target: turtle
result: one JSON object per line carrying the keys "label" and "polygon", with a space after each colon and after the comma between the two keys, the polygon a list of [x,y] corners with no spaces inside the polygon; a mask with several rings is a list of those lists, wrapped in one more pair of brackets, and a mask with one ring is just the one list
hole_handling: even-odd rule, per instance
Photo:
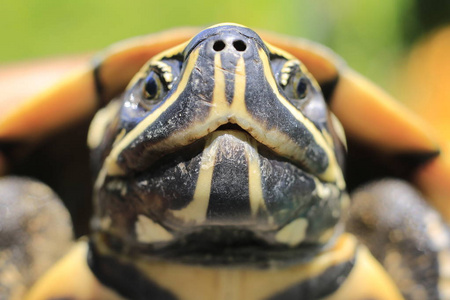
{"label": "turtle", "polygon": [[[72,141],[70,125],[81,119],[92,119],[87,139],[91,154],[94,216],[91,221],[91,234],[77,241],[71,250],[32,286],[25,299],[359,299],[447,299],[450,238],[446,222],[450,217],[450,211],[447,205],[450,170],[430,127],[380,89],[348,66],[328,48],[310,41],[259,31],[235,23],[222,23],[203,29],[183,28],[137,38],[114,45],[95,58],[91,64],[50,90],[22,102],[0,119],[0,170],[13,172],[30,143],[48,143],[50,136],[59,130]],[[9,192],[16,200],[7,203],[20,207],[27,180],[8,177],[9,183],[0,186],[3,195]],[[65,220],[53,221],[49,228],[59,228]],[[70,186],[68,177],[54,176]]]}

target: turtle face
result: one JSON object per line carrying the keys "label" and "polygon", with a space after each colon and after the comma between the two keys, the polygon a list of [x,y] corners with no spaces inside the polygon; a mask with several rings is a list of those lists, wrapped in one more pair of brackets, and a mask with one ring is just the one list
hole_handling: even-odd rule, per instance
{"label": "turtle face", "polygon": [[131,245],[151,251],[199,240],[198,247],[206,244],[216,246],[226,239],[228,245],[243,244],[268,249],[291,249],[313,244],[321,246],[329,239],[340,217],[345,185],[337,157],[343,154],[334,145],[329,112],[317,84],[298,60],[266,43],[252,30],[236,25],[225,24],[204,30],[187,43],[154,57],[136,76],[121,99],[120,110],[104,132],[104,138],[95,149],[94,156],[99,170],[96,185],[96,216],[95,229],[115,237]]}

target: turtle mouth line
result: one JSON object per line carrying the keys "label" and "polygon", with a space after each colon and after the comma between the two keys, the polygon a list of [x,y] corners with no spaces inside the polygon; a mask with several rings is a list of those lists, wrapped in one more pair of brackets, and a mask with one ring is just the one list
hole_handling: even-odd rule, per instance
{"label": "turtle mouth line", "polygon": [[298,162],[280,155],[271,148],[255,139],[250,133],[238,125],[233,123],[228,123],[220,126],[205,136],[187,145],[178,148],[166,153],[158,158],[159,159],[146,168],[135,172],[130,176],[125,177],[136,177],[160,169],[169,168],[176,162],[183,161],[187,162],[190,161],[197,156],[201,156],[207,149],[208,140],[215,139],[214,135],[220,136],[225,135],[230,135],[237,139],[240,139],[236,136],[245,136],[247,140],[243,142],[256,150],[259,156],[275,161],[287,163],[299,169],[306,174],[317,178],[317,176],[309,171],[307,167]]}
{"label": "turtle mouth line", "polygon": [[[215,119],[212,121],[194,122],[193,126],[183,127],[176,130],[162,131],[146,129],[129,147],[123,148],[116,146],[118,154],[110,158],[114,163],[109,164],[110,170],[109,175],[117,175],[128,176],[134,173],[140,173],[151,168],[166,156],[186,151],[194,144],[205,143],[210,143],[224,132],[228,132],[244,142],[244,144],[257,150],[263,146],[271,151],[271,156],[290,163],[308,173],[327,182],[334,182],[337,172],[333,172],[334,165],[330,165],[326,147],[321,148],[310,135],[300,130],[293,129],[287,133],[277,128],[269,127],[263,123],[255,122],[251,120],[228,117],[228,120]],[[300,139],[303,133],[308,137],[304,140]]]}
{"label": "turtle mouth line", "polygon": [[236,131],[240,131],[250,135],[249,133],[237,124],[231,123],[227,123],[218,127],[214,132],[221,131],[226,131],[231,130]]}

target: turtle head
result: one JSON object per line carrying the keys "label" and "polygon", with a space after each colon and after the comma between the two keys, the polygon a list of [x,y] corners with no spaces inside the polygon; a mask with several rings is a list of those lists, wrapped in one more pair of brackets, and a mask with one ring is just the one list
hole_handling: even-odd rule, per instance
{"label": "turtle head", "polygon": [[169,253],[184,258],[186,253],[206,253],[211,257],[236,256],[259,252],[287,253],[307,247],[321,247],[330,240],[340,219],[342,205],[346,202],[345,185],[341,171],[343,150],[336,146],[336,139],[330,114],[319,87],[300,61],[287,53],[264,42],[254,31],[236,24],[222,24],[204,30],[186,43],[157,55],[148,62],[134,78],[121,98],[105,109],[114,112],[114,117],[108,118],[106,111],[101,112],[93,123],[91,132],[99,132],[93,154],[97,175],[95,198],[96,215],[93,223],[95,230],[103,235],[146,253]]}

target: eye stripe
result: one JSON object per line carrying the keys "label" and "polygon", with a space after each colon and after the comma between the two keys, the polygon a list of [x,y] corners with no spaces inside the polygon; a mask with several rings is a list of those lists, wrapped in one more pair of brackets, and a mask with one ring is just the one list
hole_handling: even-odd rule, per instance
{"label": "eye stripe", "polygon": [[263,51],[259,49],[259,54],[262,60],[265,77],[267,81],[270,85],[273,91],[277,97],[280,103],[283,104],[296,119],[303,124],[314,137],[317,144],[326,152],[329,159],[329,165],[327,169],[324,173],[320,174],[320,178],[326,181],[333,182],[337,182],[338,186],[343,189],[345,187],[345,183],[342,172],[338,164],[331,148],[327,144],[323,137],[312,122],[308,119],[299,111],[286,99],[281,95],[278,89],[277,85],[273,76],[271,70],[268,59]]}
{"label": "eye stripe", "polygon": [[197,50],[192,52],[188,60],[187,65],[181,79],[180,83],[177,87],[176,91],[159,107],[147,117],[143,120],[134,128],[121,140],[119,144],[112,149],[110,154],[105,160],[105,166],[106,166],[108,175],[123,175],[124,171],[117,163],[117,159],[121,152],[128,146],[151,124],[178,99],[179,96],[185,88],[188,82],[191,72],[194,67],[199,55],[199,51]]}

